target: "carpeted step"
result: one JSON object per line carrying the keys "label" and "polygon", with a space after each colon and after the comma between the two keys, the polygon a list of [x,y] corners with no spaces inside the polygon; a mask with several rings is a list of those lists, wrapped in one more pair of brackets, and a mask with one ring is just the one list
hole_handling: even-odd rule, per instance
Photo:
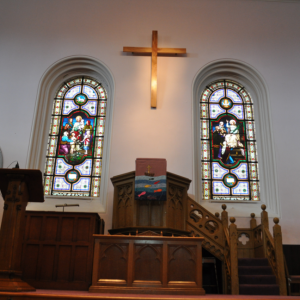
{"label": "carpeted step", "polygon": [[279,286],[274,284],[265,285],[265,284],[254,285],[250,284],[240,284],[239,287],[239,294],[242,295],[279,295]]}
{"label": "carpeted step", "polygon": [[274,276],[272,268],[270,267],[267,258],[257,258],[253,259],[249,258],[238,259],[239,279],[239,295],[279,295],[279,287],[276,283],[276,277]]}
{"label": "carpeted step", "polygon": [[250,275],[239,275],[239,284],[244,284],[248,285],[249,284],[256,284],[254,285],[261,284],[276,284],[276,277],[273,275],[254,275],[256,276]]}
{"label": "carpeted step", "polygon": [[271,267],[267,266],[244,266],[240,267],[240,265],[238,268],[239,276],[244,275],[273,275],[273,272]]}
{"label": "carpeted step", "polygon": [[238,261],[238,266],[269,266],[268,259],[266,258],[239,258]]}

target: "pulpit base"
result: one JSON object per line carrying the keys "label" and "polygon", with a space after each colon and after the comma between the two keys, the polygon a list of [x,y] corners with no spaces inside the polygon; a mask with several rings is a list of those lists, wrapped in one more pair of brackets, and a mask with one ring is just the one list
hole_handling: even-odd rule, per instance
{"label": "pulpit base", "polygon": [[93,274],[92,285],[88,291],[94,293],[122,293],[128,294],[132,293],[143,294],[204,295],[205,291],[202,287],[202,251],[201,244],[203,237],[180,237],[158,236],[145,236],[105,235],[94,235],[95,239],[95,245],[93,265]]}

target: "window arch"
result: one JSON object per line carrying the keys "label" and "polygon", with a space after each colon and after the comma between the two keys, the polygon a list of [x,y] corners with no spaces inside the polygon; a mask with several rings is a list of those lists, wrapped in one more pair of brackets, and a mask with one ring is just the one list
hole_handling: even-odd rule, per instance
{"label": "window arch", "polygon": [[45,195],[87,197],[99,197],[102,166],[102,158],[106,112],[107,94],[103,86],[97,81],[88,77],[77,77],[62,84],[55,96],[53,103],[52,115],[46,156],[44,186]]}
{"label": "window arch", "polygon": [[202,191],[204,200],[246,200],[259,201],[258,163],[255,134],[254,113],[253,105],[251,97],[244,87],[232,80],[218,80],[208,85],[204,90],[200,99],[201,137],[202,161],[201,165],[202,173]]}
{"label": "window arch", "polygon": [[[261,214],[260,204],[263,203],[267,205],[270,218],[280,216],[280,204],[278,194],[278,186],[276,166],[275,149],[273,140],[273,132],[270,97],[268,90],[268,85],[263,76],[259,71],[249,64],[243,61],[232,59],[221,59],[210,62],[202,67],[195,75],[193,83],[193,99],[194,151],[193,155],[194,159],[194,172],[193,179],[190,190],[191,195],[195,194],[195,200],[199,202],[207,209],[218,211],[223,200],[203,200],[202,171],[201,167],[202,161],[200,114],[199,103],[203,92],[208,85],[218,80],[227,79],[237,82],[245,88],[252,98],[255,117],[257,149],[259,156],[259,186],[260,190],[259,195],[259,201],[227,201],[227,205],[230,212],[236,217],[249,217],[250,213]],[[236,206],[236,202],[244,203]]]}
{"label": "window arch", "polygon": [[38,169],[42,171],[45,177],[46,154],[48,145],[49,129],[51,125],[53,108],[53,100],[63,84],[77,78],[88,78],[101,83],[101,85],[107,93],[105,125],[105,141],[102,145],[102,167],[100,189],[98,197],[85,197],[63,196],[45,195],[45,202],[41,204],[36,203],[27,205],[29,210],[56,210],[55,206],[59,204],[64,204],[67,199],[72,199],[72,204],[79,204],[81,212],[92,212],[105,213],[107,208],[109,178],[110,148],[112,132],[113,109],[115,85],[113,76],[111,70],[102,62],[96,58],[81,55],[79,56],[72,56],[63,58],[51,64],[41,77],[37,90],[37,94],[28,151],[26,164],[26,168],[33,169]]}

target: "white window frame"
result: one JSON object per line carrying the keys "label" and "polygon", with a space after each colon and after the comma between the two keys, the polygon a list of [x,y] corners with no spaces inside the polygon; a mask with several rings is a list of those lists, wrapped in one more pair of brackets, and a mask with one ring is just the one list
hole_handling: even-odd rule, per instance
{"label": "white window frame", "polygon": [[[85,76],[93,78],[99,82],[107,90],[107,99],[105,133],[103,152],[101,184],[99,197],[81,197],[55,196],[45,195],[45,202],[41,204],[34,203],[27,206],[27,210],[56,210],[54,205],[67,203],[72,204],[83,204],[83,201],[89,205],[84,204],[80,210],[82,212],[92,212],[105,213],[107,204],[106,202],[108,190],[109,178],[109,164],[110,154],[111,134],[113,114],[114,86],[114,80],[111,72],[105,64],[94,58],[86,56],[71,56],[58,61],[48,68],[41,78],[38,89],[28,151],[26,162],[26,168],[31,169],[39,169],[44,175],[44,171],[46,156],[47,142],[50,126],[54,98],[58,90],[63,83],[75,77]],[[72,209],[67,210],[72,212]]]}
{"label": "white window frame", "polygon": [[[263,77],[260,73],[247,63],[236,60],[218,60],[205,65],[196,75],[193,82],[193,115],[194,145],[193,149],[194,165],[194,178],[192,188],[195,194],[195,200],[211,211],[220,212],[222,203],[226,203],[230,215],[237,217],[249,217],[253,211],[258,216],[261,211],[260,204],[266,204],[270,217],[280,216],[280,206],[278,194],[276,168],[275,151],[273,141],[271,114],[271,109],[268,92],[267,85]],[[243,202],[239,201],[202,200],[201,153],[200,126],[200,112],[199,105],[201,96],[206,86],[215,81],[224,79],[233,80],[245,87],[247,91],[251,96],[254,108],[254,112],[259,170],[260,192],[260,201],[247,201]]]}

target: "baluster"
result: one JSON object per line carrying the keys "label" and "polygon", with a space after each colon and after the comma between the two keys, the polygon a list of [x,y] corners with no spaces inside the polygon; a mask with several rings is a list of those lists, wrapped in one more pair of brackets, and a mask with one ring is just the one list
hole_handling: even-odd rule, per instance
{"label": "baluster", "polygon": [[222,208],[223,210],[221,214],[221,220],[224,228],[228,228],[228,212],[226,210],[227,206],[224,204],[223,203]]}
{"label": "baluster", "polygon": [[251,213],[250,228],[253,229],[257,226],[257,223],[255,218],[255,214],[253,213]]}
{"label": "baluster", "polygon": [[230,220],[231,223],[229,227],[230,241],[230,252],[231,272],[231,294],[234,295],[238,295],[239,293],[239,288],[238,267],[238,260],[237,249],[238,241],[237,226],[233,223],[237,220],[233,217],[231,217]]}
{"label": "baluster", "polygon": [[277,224],[279,223],[279,218],[275,217],[273,220],[275,224],[273,227],[273,233],[274,241],[275,253],[277,270],[277,274],[280,292],[280,295],[287,295],[286,281],[285,279],[284,258],[282,243],[282,237],[281,226]]}

